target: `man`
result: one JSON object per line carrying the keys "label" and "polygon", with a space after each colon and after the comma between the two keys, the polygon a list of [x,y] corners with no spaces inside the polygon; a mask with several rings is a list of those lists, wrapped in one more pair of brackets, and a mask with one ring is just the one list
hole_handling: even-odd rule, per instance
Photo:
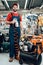
{"label": "man", "polygon": [[9,13],[6,19],[6,23],[10,25],[9,33],[10,43],[10,50],[9,54],[10,52],[9,57],[10,57],[9,62],[12,62],[14,58],[13,58],[15,54],[15,57],[18,61],[19,59],[18,53],[19,51],[19,47],[20,35],[20,27],[22,30],[22,24],[21,20],[22,22],[22,17],[20,15],[17,11],[18,7],[18,6],[15,2],[15,5],[14,3],[12,9],[13,7],[13,11]]}

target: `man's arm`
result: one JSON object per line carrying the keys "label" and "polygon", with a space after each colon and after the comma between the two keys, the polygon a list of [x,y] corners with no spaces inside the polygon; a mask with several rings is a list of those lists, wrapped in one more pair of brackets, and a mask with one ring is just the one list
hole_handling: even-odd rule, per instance
{"label": "man's arm", "polygon": [[23,27],[22,22],[22,16],[20,14],[20,25],[21,31]]}
{"label": "man's arm", "polygon": [[6,24],[10,24],[8,25],[13,24],[16,22],[12,21],[6,21]]}
{"label": "man's arm", "polygon": [[16,23],[12,20],[12,16],[11,13],[9,13],[6,18],[6,21],[4,21],[8,24],[13,24]]}
{"label": "man's arm", "polygon": [[22,22],[20,20],[20,25],[21,31],[23,29]]}

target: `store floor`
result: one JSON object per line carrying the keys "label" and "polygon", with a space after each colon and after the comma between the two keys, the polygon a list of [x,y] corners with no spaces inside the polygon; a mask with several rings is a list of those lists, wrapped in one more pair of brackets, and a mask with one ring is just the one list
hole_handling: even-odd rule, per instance
{"label": "store floor", "polygon": [[[18,63],[20,62],[14,59],[14,61],[13,62],[9,62],[9,54],[7,53],[0,53],[0,65],[21,65]],[[42,56],[42,60],[41,65],[43,65],[43,53]],[[27,64],[22,64],[25,65]]]}

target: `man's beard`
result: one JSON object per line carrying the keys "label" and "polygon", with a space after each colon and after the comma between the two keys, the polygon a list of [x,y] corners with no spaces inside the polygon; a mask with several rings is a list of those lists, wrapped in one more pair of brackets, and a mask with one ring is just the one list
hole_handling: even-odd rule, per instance
{"label": "man's beard", "polygon": [[18,11],[13,9],[14,13],[15,12]]}

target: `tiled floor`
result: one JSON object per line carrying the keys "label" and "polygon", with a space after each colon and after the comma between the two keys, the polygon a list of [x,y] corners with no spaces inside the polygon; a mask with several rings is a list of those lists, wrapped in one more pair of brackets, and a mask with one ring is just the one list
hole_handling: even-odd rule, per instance
{"label": "tiled floor", "polygon": [[[0,65],[20,65],[18,61],[14,59],[14,61],[10,63],[9,60],[9,54],[5,53],[0,53]],[[43,65],[43,53],[42,56],[42,60],[41,65]],[[26,65],[25,63],[24,65]]]}

